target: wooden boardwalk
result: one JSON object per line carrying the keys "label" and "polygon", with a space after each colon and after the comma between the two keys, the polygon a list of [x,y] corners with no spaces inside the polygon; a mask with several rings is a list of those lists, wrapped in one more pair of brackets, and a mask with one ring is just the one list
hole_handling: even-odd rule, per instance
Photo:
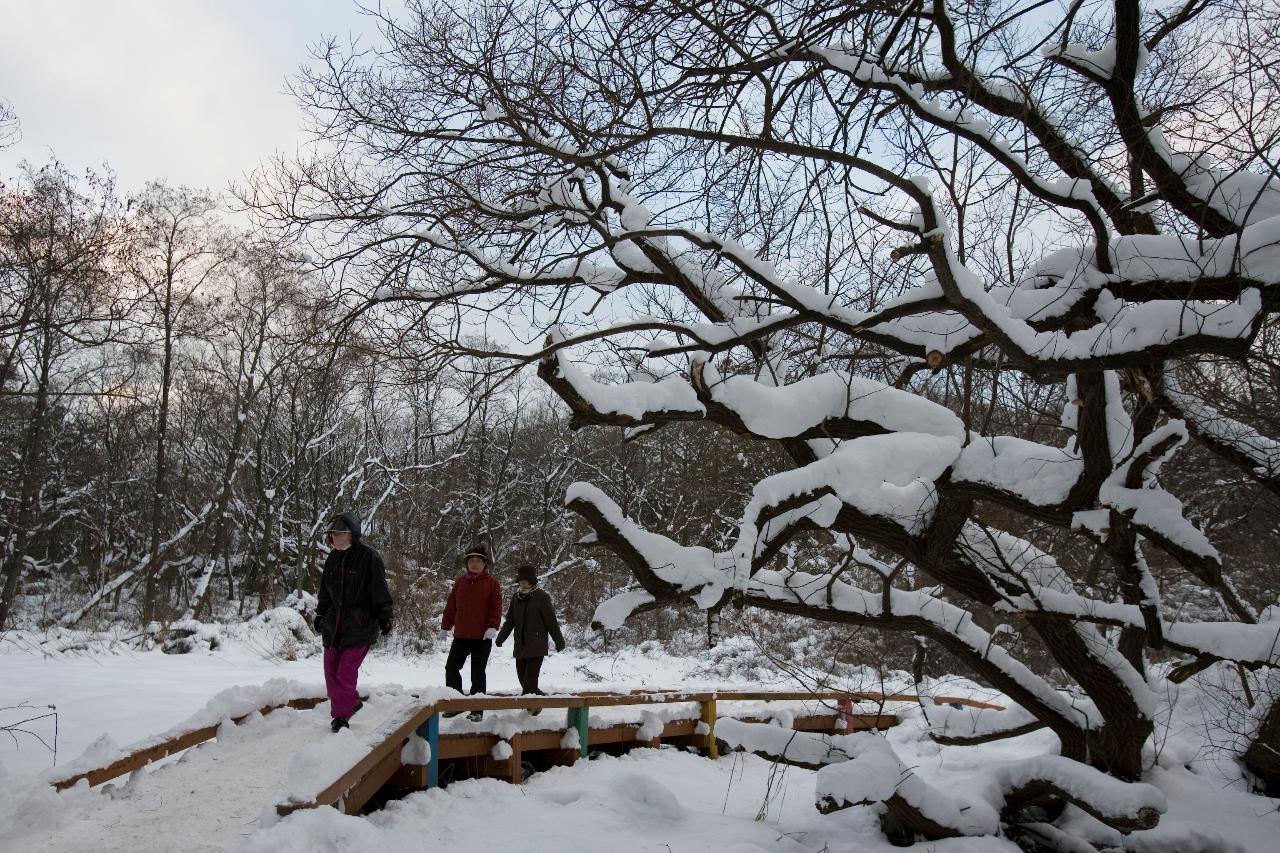
{"label": "wooden boardwalk", "polygon": [[[624,693],[588,691],[555,696],[514,696],[494,695],[436,699],[410,697],[361,744],[331,777],[317,779],[308,791],[292,791],[275,807],[278,814],[330,805],[350,814],[358,813],[386,787],[389,791],[421,789],[467,778],[490,777],[520,784],[526,765],[538,769],[569,765],[596,752],[617,754],[632,749],[667,745],[691,749],[714,759],[719,753],[714,727],[718,718],[731,717],[750,723],[782,718],[795,730],[834,733],[888,728],[898,723],[897,715],[883,711],[885,704],[921,701],[915,695],[825,691],[816,692],[643,690]],[[218,726],[206,726],[145,747],[104,766],[53,781],[60,791],[84,780],[92,787],[216,737]],[[478,730],[475,724],[449,724],[460,731],[441,731],[442,715],[479,710],[497,716],[496,731]],[[997,710],[1001,707],[963,697],[930,697],[931,702]],[[294,708],[316,707],[323,699],[300,699],[286,704]],[[774,712],[762,703],[805,703]],[[540,708],[540,716],[501,713]],[[260,708],[263,715],[286,705]]]}

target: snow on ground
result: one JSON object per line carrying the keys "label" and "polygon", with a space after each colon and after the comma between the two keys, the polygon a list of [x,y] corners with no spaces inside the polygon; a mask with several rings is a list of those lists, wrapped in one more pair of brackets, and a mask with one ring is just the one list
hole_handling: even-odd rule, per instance
{"label": "snow on ground", "polygon": [[182,850],[191,853],[236,849],[259,829],[259,820],[272,809],[297,769],[295,759],[322,741],[327,748],[354,743],[403,706],[403,697],[395,694],[374,695],[351,721],[351,730],[332,737],[327,704],[306,712],[283,708],[265,716],[255,714],[239,725],[224,722],[217,739],[186,752],[176,761],[117,780],[108,796],[75,796],[75,805],[36,831],[20,836],[20,849],[50,851],[121,851]]}
{"label": "snow on ground", "polygon": [[[403,707],[406,691],[438,687],[443,679],[443,652],[409,657],[378,648],[365,660],[360,684],[374,696],[352,721],[353,731],[329,735],[327,704],[306,712],[287,710],[225,726],[221,737],[131,778],[120,778],[108,794],[81,789],[56,794],[45,783],[53,756],[30,737],[0,744],[0,851],[306,851],[485,850],[822,851],[890,851],[872,810],[860,807],[824,816],[814,808],[815,773],[733,753],[715,762],[675,749],[640,750],[620,758],[605,757],[535,775],[519,787],[492,780],[472,780],[408,797],[365,819],[326,809],[298,813],[276,822],[271,808],[316,747],[366,735]],[[58,711],[58,768],[68,767],[88,747],[105,753],[157,734],[201,713],[216,693],[234,685],[260,685],[274,678],[321,682],[319,657],[285,661],[269,643],[234,642],[184,655],[131,651],[117,643],[88,652],[36,654],[30,637],[0,639],[0,683],[7,685],[1,706],[26,705],[0,711],[0,724],[35,715],[52,703]],[[1122,839],[1070,807],[1063,823],[1079,834],[1135,851],[1251,851],[1271,849],[1280,829],[1278,802],[1244,793],[1237,766],[1204,746],[1206,710],[1186,688],[1163,718],[1170,721],[1148,778],[1169,801],[1169,812],[1156,829]],[[654,641],[611,654],[577,650],[547,659],[542,682],[547,691],[746,685],[795,690],[778,676],[741,665],[731,640],[714,655],[672,656]],[[921,709],[905,705],[902,724],[887,735],[901,762],[942,791],[954,791],[992,763],[1057,752],[1055,737],[1044,731],[975,748],[940,747],[928,739]],[[944,853],[1016,850],[1004,840],[983,838],[920,845],[917,849]],[[515,690],[517,683],[511,658],[498,651],[489,664],[490,690]],[[448,726],[499,730],[534,722],[522,712],[510,712],[510,720],[491,712],[479,726],[455,717]],[[955,679],[938,692],[994,697]],[[27,726],[51,741],[50,719]],[[673,704],[663,714],[688,710]]]}
{"label": "snow on ground", "polygon": [[[58,765],[69,762],[104,735],[122,747],[174,726],[203,708],[216,693],[232,686],[258,683],[280,677],[315,683],[323,694],[323,675],[319,656],[289,662],[260,645],[227,644],[215,651],[176,655],[130,650],[117,644],[113,653],[42,656],[0,640],[0,683],[6,685],[0,707],[26,703],[28,710],[0,711],[0,724],[46,712],[46,705],[56,705],[58,716]],[[544,665],[540,682],[544,690],[657,688],[720,684],[705,677],[689,676],[701,661],[631,649],[616,655],[587,653],[551,654]],[[443,685],[445,651],[419,656],[394,655],[375,647],[361,668],[361,690],[374,685],[398,685],[409,688]],[[16,749],[11,742],[0,751],[0,760],[11,773],[34,774],[52,766],[52,755],[31,738],[20,738]],[[520,691],[509,649],[496,649],[487,669],[489,691]],[[51,742],[54,734],[52,720],[44,720],[30,727]],[[464,666],[464,683],[470,672]]]}
{"label": "snow on ground", "polygon": [[[897,850],[881,837],[874,816],[860,808],[823,816],[813,808],[813,772],[779,766],[754,756],[734,753],[715,762],[675,749],[639,750],[619,758],[606,757],[534,775],[519,788],[494,780],[471,780],[412,795],[367,818],[349,817],[330,809],[297,814],[256,835],[245,848],[252,853],[312,853],[332,850],[347,853],[383,853],[390,850],[445,850],[456,853],[555,851],[559,853],[598,853],[603,850],[684,853],[699,851],[805,853],[886,853]],[[960,839],[928,845],[936,853],[1017,853],[1014,845],[994,839]]]}

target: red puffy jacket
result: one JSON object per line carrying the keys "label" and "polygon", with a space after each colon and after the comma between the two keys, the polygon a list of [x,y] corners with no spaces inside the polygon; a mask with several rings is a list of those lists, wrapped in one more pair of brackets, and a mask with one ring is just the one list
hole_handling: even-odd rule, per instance
{"label": "red puffy jacket", "polygon": [[447,601],[441,625],[444,630],[453,629],[455,638],[466,639],[481,639],[488,628],[496,630],[501,626],[502,610],[502,589],[498,581],[486,571],[474,575],[467,573],[457,579]]}

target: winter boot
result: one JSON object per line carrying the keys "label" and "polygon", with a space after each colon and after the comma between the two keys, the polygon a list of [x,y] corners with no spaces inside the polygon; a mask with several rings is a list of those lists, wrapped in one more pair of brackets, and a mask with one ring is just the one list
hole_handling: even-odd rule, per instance
{"label": "winter boot", "polygon": [[467,716],[469,721],[474,722],[480,722],[483,717],[483,711],[479,710],[475,710],[470,712],[469,712]]}
{"label": "winter boot", "polygon": [[344,728],[349,728],[348,719],[343,717],[334,717],[331,723],[331,732],[336,733]]}
{"label": "winter boot", "polygon": [[357,704],[352,711],[351,716],[360,711],[364,704],[363,700],[358,700]]}

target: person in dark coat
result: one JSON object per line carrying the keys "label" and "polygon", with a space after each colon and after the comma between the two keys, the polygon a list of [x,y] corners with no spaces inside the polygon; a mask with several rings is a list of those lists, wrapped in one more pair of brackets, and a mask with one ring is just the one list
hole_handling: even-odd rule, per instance
{"label": "person in dark coat", "polygon": [[392,629],[393,605],[382,558],[378,552],[361,542],[360,518],[353,512],[344,512],[331,521],[325,537],[331,549],[324,563],[315,622],[324,644],[324,670],[327,693],[331,704],[332,732],[348,727],[349,717],[363,706],[357,691],[358,668],[380,634],[387,635]]}
{"label": "person in dark coat", "polygon": [[[471,695],[486,693],[486,668],[493,641],[500,626],[502,613],[502,588],[489,572],[492,563],[486,548],[480,544],[467,549],[463,557],[466,572],[456,580],[447,601],[441,624],[442,633],[452,630],[453,637],[446,662],[446,686],[462,693],[461,668],[470,656]],[[473,720],[482,719],[482,711],[472,711],[468,717]]]}
{"label": "person in dark coat", "polygon": [[[522,565],[517,568],[518,589],[512,597],[504,623],[496,638],[496,645],[501,647],[509,636],[514,637],[513,654],[516,660],[516,667],[523,694],[542,695],[538,682],[541,666],[549,651],[548,638],[553,639],[558,653],[564,650],[565,642],[549,595],[539,587],[535,568],[530,565]],[[530,712],[536,716],[541,709],[535,709]]]}

